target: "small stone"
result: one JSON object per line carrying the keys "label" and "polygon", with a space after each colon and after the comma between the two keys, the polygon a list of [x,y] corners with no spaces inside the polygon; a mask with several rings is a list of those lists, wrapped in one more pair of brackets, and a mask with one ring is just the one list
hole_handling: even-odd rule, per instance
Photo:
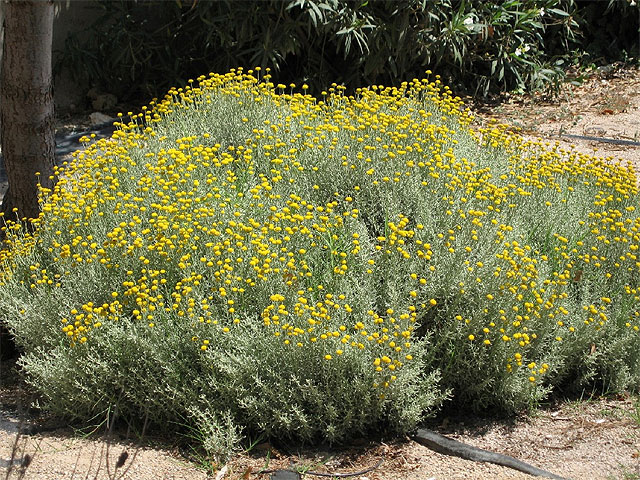
{"label": "small stone", "polygon": [[94,112],[89,115],[89,117],[92,125],[96,125],[101,124],[115,120],[114,119],[114,118],[101,112]]}

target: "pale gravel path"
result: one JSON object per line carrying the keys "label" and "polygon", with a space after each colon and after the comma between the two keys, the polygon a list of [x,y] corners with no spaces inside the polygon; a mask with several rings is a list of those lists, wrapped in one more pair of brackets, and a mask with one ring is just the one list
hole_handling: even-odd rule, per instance
{"label": "pale gravel path", "polygon": [[[151,480],[155,479],[198,480],[207,478],[205,473],[169,451],[116,443],[109,446],[106,442],[72,437],[61,436],[54,434],[21,437],[18,444],[20,453],[17,458],[21,458],[24,453],[32,456],[32,462],[25,471],[24,479],[43,480],[92,479],[98,480],[111,479]],[[6,464],[10,457],[15,435],[7,435],[0,430],[0,475],[6,474]],[[127,460],[122,468],[116,470],[115,465],[119,457],[125,449],[129,454]],[[12,479],[21,478],[22,468],[16,468],[8,478]],[[106,464],[107,448],[109,452],[109,468]]]}
{"label": "pale gravel path", "polygon": [[[603,399],[564,404],[556,408],[542,410],[532,418],[523,418],[510,423],[467,419],[464,424],[455,419],[428,426],[433,429],[471,445],[512,456],[569,479],[580,480],[629,480],[632,474],[640,475],[640,425],[636,422],[638,411],[630,398],[623,397],[616,399]],[[153,480],[157,479],[194,480],[213,478],[179,455],[176,449],[167,446],[175,439],[153,439],[137,445],[119,440],[107,442],[101,437],[80,438],[70,428],[32,435],[18,435],[21,425],[17,416],[0,409],[0,478],[4,478],[13,447],[18,437],[18,459],[29,453],[33,460],[22,478],[36,480],[109,479]],[[361,480],[491,480],[523,480],[537,478],[506,468],[491,464],[483,464],[438,454],[408,439],[389,443],[382,441],[372,442],[364,446],[333,450],[303,449],[301,454],[285,455],[269,444],[260,445],[250,453],[233,458],[227,466],[226,474],[218,480],[239,480],[251,467],[250,479],[267,480],[268,475],[254,475],[260,468],[290,468],[295,465],[312,465],[325,459],[324,465],[316,469],[327,472],[345,472],[362,470],[384,459],[379,469],[357,478]],[[125,449],[129,455],[122,469],[114,470],[115,463]],[[12,480],[20,478],[21,469],[17,469],[8,477]],[[108,471],[105,460],[108,448],[111,467]]]}

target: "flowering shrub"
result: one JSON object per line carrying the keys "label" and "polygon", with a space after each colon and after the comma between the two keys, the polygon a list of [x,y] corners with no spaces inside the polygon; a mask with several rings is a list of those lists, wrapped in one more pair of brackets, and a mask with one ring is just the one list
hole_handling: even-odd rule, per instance
{"label": "flowering shrub", "polygon": [[535,404],[555,388],[598,386],[612,390],[638,387],[639,377],[637,187],[634,169],[611,159],[598,159],[518,137],[502,125],[471,131],[472,116],[438,79],[405,81],[398,89],[373,86],[347,98],[335,84],[319,99],[270,82],[269,74],[238,69],[224,75],[203,76],[150,105],[108,140],[98,140],[58,172],[56,189],[42,192],[42,211],[32,234],[19,223],[7,222],[8,248],[0,252],[2,317],[25,352],[20,360],[28,379],[54,412],[83,420],[117,406],[119,415],[131,422],[144,417],[159,425],[187,425],[214,454],[226,455],[242,436],[262,432],[281,438],[339,441],[374,431],[409,432],[447,396],[474,408],[491,407],[510,412]]}

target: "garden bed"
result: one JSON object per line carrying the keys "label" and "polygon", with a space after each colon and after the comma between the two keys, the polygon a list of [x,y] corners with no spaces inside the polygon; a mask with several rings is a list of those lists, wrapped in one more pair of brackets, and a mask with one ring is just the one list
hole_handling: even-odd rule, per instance
{"label": "garden bed", "polygon": [[[575,416],[568,415],[566,405],[555,411],[545,411],[538,417],[525,422],[519,422],[516,424],[526,429],[527,425],[535,424],[540,419],[547,419],[546,423],[541,420],[538,426],[543,425],[548,430],[541,436],[549,441],[544,442],[544,453],[541,454],[549,460],[556,458],[548,451],[566,451],[571,450],[571,454],[575,454],[580,445],[585,445],[591,449],[591,445],[579,434],[591,431],[595,432],[604,439],[606,444],[606,431],[603,426],[611,427],[611,431],[615,430],[616,438],[624,438],[619,442],[610,442],[611,450],[607,449],[606,455],[612,454],[605,459],[601,458],[596,459],[597,464],[601,466],[607,465],[606,469],[598,470],[594,464],[585,464],[581,457],[577,455],[573,458],[580,458],[580,465],[584,466],[589,465],[588,473],[582,473],[582,477],[586,475],[593,478],[593,472],[598,472],[602,471],[603,476],[598,478],[608,478],[605,476],[615,473],[617,468],[619,473],[626,471],[633,467],[638,446],[637,442],[636,433],[637,424],[633,421],[633,417],[635,409],[633,402],[625,397],[621,397],[617,400],[600,400],[594,404],[606,406],[594,414],[593,410],[589,414],[584,410],[579,409],[585,407],[590,408],[590,404],[584,404],[577,409],[581,412]],[[515,446],[523,437],[515,436],[513,442],[509,441],[506,446],[501,447],[499,442],[489,433],[485,433],[487,441],[494,450],[499,450],[504,449],[505,452],[513,455],[517,455],[526,460],[530,460],[530,462],[559,474],[570,476],[581,476],[579,470],[571,470],[578,467],[574,464],[566,457],[561,457],[555,464],[553,460],[548,462],[546,460],[541,462],[538,456],[541,450],[535,451],[534,447],[530,447],[524,450],[518,450]],[[397,458],[404,457],[406,462],[404,466],[405,470],[398,471],[398,478],[408,478],[406,467],[411,464],[411,460],[406,460],[411,456],[403,449],[410,448],[416,448],[421,449],[424,447],[418,447],[414,444],[394,445],[383,455],[379,455],[380,443],[379,446],[369,450],[365,450],[364,456],[356,457],[360,459],[358,465],[349,465],[347,460],[334,465],[329,464],[326,468],[351,467],[357,470],[356,466],[361,466],[365,467],[375,463],[379,457],[388,456]],[[395,463],[387,462],[380,467],[380,472],[376,473],[371,472],[366,475],[370,478],[378,478],[374,476],[384,471],[384,475],[379,478],[393,478],[394,467],[388,468]],[[229,471],[234,468],[236,473],[244,473],[244,469],[250,462],[241,458],[249,458],[240,456],[229,464]],[[496,478],[524,478],[517,476],[520,474],[510,472],[491,475],[484,471],[476,477],[471,478],[482,478],[482,475],[486,475]],[[446,464],[451,466],[452,470],[441,474],[448,478],[456,478],[456,463],[465,461],[448,459]],[[443,426],[445,432],[456,434],[460,433],[464,431],[458,423],[450,421],[448,426]],[[485,422],[483,429],[490,431],[498,432],[502,429],[507,428],[503,423],[498,427],[488,427],[489,424]],[[542,431],[534,429],[533,434],[525,438],[535,439],[540,440]],[[429,472],[425,472],[421,467],[416,467],[416,471],[420,471],[420,475],[414,478],[428,478]],[[613,412],[614,421],[607,421],[607,415],[600,414],[607,409]],[[540,105],[534,102],[523,106],[530,108],[538,108]],[[630,100],[626,110],[634,108],[637,110],[637,106],[633,106],[633,100]],[[283,464],[290,460],[285,454],[289,452],[285,451],[282,458]],[[268,444],[261,447],[264,451],[270,451],[271,447]],[[477,466],[472,468],[490,469],[499,467]],[[560,442],[556,445],[552,440],[562,440],[570,439],[570,441]],[[437,457],[436,454],[429,453],[425,455],[430,458]],[[612,466],[615,462],[620,462],[621,467]],[[420,464],[428,468],[428,462],[425,461]],[[460,437],[468,439],[472,442],[473,434],[468,437]],[[276,445],[275,450],[282,449],[282,445]],[[468,475],[463,478],[470,478],[468,471],[461,475]],[[510,435],[517,430],[518,427],[514,427]],[[432,297],[435,302],[434,306],[438,304],[438,300]],[[596,351],[601,347],[594,344]],[[579,422],[581,418],[582,425],[576,427]],[[277,452],[273,451],[270,455],[274,456]],[[567,425],[568,428],[560,427],[560,425]],[[465,424],[473,423],[465,420]],[[612,115],[607,112],[602,115]],[[83,337],[78,336],[78,342]],[[633,151],[628,148],[625,152]],[[445,430],[448,428],[455,428],[452,430]],[[207,343],[203,343],[202,346],[207,346]],[[524,132],[536,134],[537,132]],[[432,475],[437,477],[437,472]],[[469,342],[475,340],[469,338]],[[617,428],[623,428],[618,432]],[[477,442],[482,445],[483,441]],[[272,301],[279,301],[279,298],[274,300]],[[348,455],[341,458],[348,458]],[[561,436],[556,436],[560,432]],[[260,461],[265,461],[263,457]],[[507,475],[517,475],[513,477]],[[565,424],[561,422],[570,422]],[[575,432],[572,430],[575,426]],[[420,457],[424,460],[426,457]],[[602,445],[603,441],[598,444]],[[626,113],[622,111],[618,113]],[[242,462],[245,462],[244,467]],[[499,475],[506,475],[502,477]],[[602,148],[599,153],[601,154]]]}

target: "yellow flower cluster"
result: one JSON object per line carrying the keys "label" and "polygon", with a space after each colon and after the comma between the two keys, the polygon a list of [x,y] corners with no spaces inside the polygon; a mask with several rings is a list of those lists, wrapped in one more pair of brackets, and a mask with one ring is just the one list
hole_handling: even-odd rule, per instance
{"label": "yellow flower cluster", "polygon": [[[139,321],[152,329],[168,319],[181,319],[193,327],[192,340],[204,354],[245,322],[257,322],[289,348],[308,348],[324,362],[365,350],[377,375],[376,386],[389,387],[404,364],[412,360],[416,326],[444,320],[460,331],[460,338],[481,348],[503,352],[504,367],[509,373],[522,366],[533,383],[550,368],[546,363],[527,362],[527,353],[542,331],[553,330],[558,342],[575,335],[578,323],[600,329],[609,321],[611,308],[626,304],[624,325],[638,331],[638,253],[640,218],[635,217],[636,177],[632,167],[521,139],[499,124],[470,133],[471,115],[441,82],[415,79],[392,88],[373,86],[348,97],[334,84],[320,100],[271,83],[268,71],[261,80],[239,69],[224,75],[201,76],[196,86],[172,89],[162,101],[153,103],[109,139],[96,141],[56,174],[60,179],[53,192],[45,191],[38,231],[32,236],[10,226],[10,248],[1,252],[2,282],[10,281],[18,261],[40,247],[49,262],[34,262],[21,282],[32,290],[67,288],[65,277],[74,269],[88,269],[109,288],[100,298],[84,299],[61,315],[61,332],[74,345],[91,342],[91,332],[108,322]],[[599,299],[585,298],[582,319],[568,318],[572,291],[600,276],[604,286],[613,275],[622,278],[623,288],[613,299],[600,292]],[[211,115],[223,108],[226,123],[210,123]],[[568,210],[576,221],[567,223],[561,218]],[[584,203],[585,188],[596,193]]]}

